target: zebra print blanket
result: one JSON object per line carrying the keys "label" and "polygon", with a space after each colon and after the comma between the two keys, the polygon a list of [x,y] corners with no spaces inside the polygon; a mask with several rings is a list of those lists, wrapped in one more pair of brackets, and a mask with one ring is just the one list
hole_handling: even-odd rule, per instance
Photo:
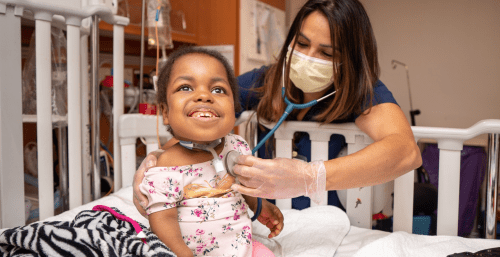
{"label": "zebra print blanket", "polygon": [[[158,238],[155,234],[146,229],[142,224],[139,224],[146,236],[147,244],[143,243],[130,223],[119,219],[110,213],[103,211],[95,211],[87,210],[79,213],[72,222],[64,221],[40,222],[5,230],[0,236],[0,256],[107,256],[111,257],[118,256],[152,256],[165,257],[176,256]],[[121,214],[119,210],[113,208],[117,213]]]}

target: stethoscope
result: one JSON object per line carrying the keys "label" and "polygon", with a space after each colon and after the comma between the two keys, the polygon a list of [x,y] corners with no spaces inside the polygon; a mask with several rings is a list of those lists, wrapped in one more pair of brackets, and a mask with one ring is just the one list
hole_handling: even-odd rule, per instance
{"label": "stethoscope", "polygon": [[[253,156],[263,144],[270,138],[283,122],[291,112],[295,109],[303,109],[311,107],[328,97],[329,97],[336,93],[336,90],[318,99],[311,101],[307,103],[301,104],[292,103],[287,97],[285,93],[285,72],[286,62],[284,62],[282,69],[282,96],[287,106],[283,114],[276,124],[263,139],[260,140],[258,144],[254,147],[252,151]],[[224,167],[227,172],[236,178],[236,175],[233,171],[233,169],[236,164],[236,159],[242,154],[235,150],[230,150],[226,155],[224,163]],[[261,210],[262,202],[261,198],[258,198],[258,205],[254,217],[251,218],[253,222],[259,215]]]}

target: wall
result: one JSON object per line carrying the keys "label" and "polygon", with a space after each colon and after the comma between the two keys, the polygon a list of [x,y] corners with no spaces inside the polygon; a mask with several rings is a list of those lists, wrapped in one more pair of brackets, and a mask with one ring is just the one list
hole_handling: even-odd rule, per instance
{"label": "wall", "polygon": [[300,9],[307,1],[308,0],[287,0],[286,3],[286,25],[287,29],[290,27],[293,20]]}
{"label": "wall", "polygon": [[[283,42],[286,36],[287,30],[285,24],[285,6],[283,1],[273,0],[260,1],[254,0],[240,0],[239,33],[240,50],[238,54],[240,58],[239,74],[242,74],[255,68],[259,68],[263,65],[267,65],[273,62],[272,54],[267,55],[268,51],[275,54],[281,49],[282,43],[275,43],[279,41]],[[268,38],[271,33],[273,38],[268,40],[270,42],[272,41],[276,44],[270,44],[272,49],[267,49],[267,45],[263,39],[259,53],[257,53],[257,30],[256,25],[260,25],[261,30]],[[263,14],[267,11],[273,14],[268,16]],[[276,40],[281,37],[283,40]],[[271,23],[276,25],[271,27]],[[261,22],[265,20],[268,22]],[[270,22],[272,20],[275,22]]]}
{"label": "wall", "polygon": [[409,97],[405,69],[400,66],[392,70],[391,60],[395,59],[408,64],[413,108],[420,109],[422,113],[416,119],[416,125],[462,128],[466,128],[483,119],[500,118],[500,71],[500,52],[498,48],[500,44],[500,0],[469,1],[465,0],[385,0],[379,1],[361,0],[365,7],[373,25],[378,45],[379,59],[381,67],[381,79],[393,93],[409,120]]}
{"label": "wall", "polygon": [[[395,59],[408,65],[413,109],[421,109],[421,114],[416,119],[416,124],[422,126],[466,128],[483,119],[500,118],[500,71],[500,52],[498,48],[500,41],[500,0],[469,1],[465,0],[361,0],[371,20],[378,44],[379,60],[381,67],[381,79],[393,93],[409,120],[410,103],[405,69],[400,65],[394,70],[391,65],[391,60]],[[306,0],[289,0],[286,2],[287,28],[298,10]]]}

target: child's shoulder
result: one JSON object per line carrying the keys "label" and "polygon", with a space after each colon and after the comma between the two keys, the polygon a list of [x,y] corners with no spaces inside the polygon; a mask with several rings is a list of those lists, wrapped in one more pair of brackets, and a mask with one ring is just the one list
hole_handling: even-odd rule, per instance
{"label": "child's shoulder", "polygon": [[187,162],[186,158],[187,158],[180,147],[183,147],[178,144],[174,145],[175,146],[170,147],[163,152],[158,158],[157,162],[157,166],[162,167],[184,166]]}
{"label": "child's shoulder", "polygon": [[246,143],[245,139],[239,135],[230,133],[226,135],[226,140],[230,140],[237,141],[245,142]]}
{"label": "child's shoulder", "polygon": [[247,154],[250,150],[250,148],[248,144],[243,137],[240,136],[235,134],[228,134],[226,137],[227,145],[229,145],[233,146],[234,149],[239,149],[239,151],[243,154]]}
{"label": "child's shoulder", "polygon": [[239,135],[235,134],[228,133],[230,134],[226,135],[225,140],[230,144],[243,144],[248,145],[248,144],[244,138]]}

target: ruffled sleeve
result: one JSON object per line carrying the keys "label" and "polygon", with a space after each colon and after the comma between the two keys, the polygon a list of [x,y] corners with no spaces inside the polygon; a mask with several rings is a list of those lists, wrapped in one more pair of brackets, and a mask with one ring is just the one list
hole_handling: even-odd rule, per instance
{"label": "ruffled sleeve", "polygon": [[235,134],[231,134],[231,138],[230,141],[233,145],[234,150],[236,150],[243,155],[251,155],[252,153],[248,144],[241,136]]}
{"label": "ruffled sleeve", "polygon": [[145,177],[140,185],[141,192],[148,197],[149,204],[145,210],[148,215],[152,213],[176,207],[183,198],[183,175],[178,172],[167,170],[169,168],[159,167],[157,168],[151,169],[146,172]]}

